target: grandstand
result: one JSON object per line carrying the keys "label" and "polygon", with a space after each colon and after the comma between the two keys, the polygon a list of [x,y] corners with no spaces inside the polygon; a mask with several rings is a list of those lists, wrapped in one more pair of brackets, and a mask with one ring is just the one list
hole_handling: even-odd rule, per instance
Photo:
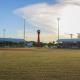
{"label": "grandstand", "polygon": [[4,48],[2,47],[6,48],[11,47],[23,47],[24,45],[24,39],[20,39],[12,38],[0,38],[0,47]]}
{"label": "grandstand", "polygon": [[59,46],[57,47],[64,48],[80,48],[80,39],[78,38],[74,38],[76,39],[60,39],[56,41],[60,44],[58,44]]}

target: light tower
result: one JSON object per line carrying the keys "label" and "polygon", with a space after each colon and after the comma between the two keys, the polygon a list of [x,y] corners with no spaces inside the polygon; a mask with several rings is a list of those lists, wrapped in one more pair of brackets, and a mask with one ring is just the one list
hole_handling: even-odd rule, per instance
{"label": "light tower", "polygon": [[37,40],[37,46],[40,47],[40,30],[37,30],[38,37]]}
{"label": "light tower", "polygon": [[57,18],[58,24],[58,45],[59,43],[60,33],[59,28],[60,30],[60,18],[59,17]]}
{"label": "light tower", "polygon": [[25,39],[25,18],[24,20],[24,41]]}
{"label": "light tower", "polygon": [[24,48],[25,46],[25,27],[26,23],[25,25],[26,20],[24,18]]}
{"label": "light tower", "polygon": [[60,18],[58,17],[57,19],[58,21],[58,41],[60,36],[59,35],[59,27],[60,23],[59,22],[60,22]]}

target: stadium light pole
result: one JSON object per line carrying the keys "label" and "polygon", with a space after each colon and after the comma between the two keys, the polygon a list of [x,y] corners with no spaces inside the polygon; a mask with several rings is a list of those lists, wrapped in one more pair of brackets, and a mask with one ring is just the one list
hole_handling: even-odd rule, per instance
{"label": "stadium light pole", "polygon": [[59,17],[57,18],[58,24],[58,42],[59,44],[60,33],[59,35],[60,31],[59,33],[60,25],[60,18]]}
{"label": "stadium light pole", "polygon": [[25,46],[25,24],[26,20],[24,18],[24,48]]}
{"label": "stadium light pole", "polygon": [[25,39],[25,18],[24,20],[24,41]]}

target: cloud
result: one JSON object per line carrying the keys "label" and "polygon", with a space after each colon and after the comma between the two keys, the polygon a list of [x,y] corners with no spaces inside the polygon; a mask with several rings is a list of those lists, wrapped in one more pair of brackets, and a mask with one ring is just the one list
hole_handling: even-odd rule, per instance
{"label": "cloud", "polygon": [[[15,13],[23,18],[25,18],[27,22],[31,24],[33,27],[33,28],[40,29],[43,35],[46,35],[43,37],[50,40],[51,39],[53,39],[49,37],[51,35],[52,37],[55,33],[55,35],[57,34],[57,30],[58,26],[57,19],[58,17],[62,17],[61,18],[60,22],[61,30],[60,29],[61,33],[68,33],[72,32],[70,33],[78,32],[78,34],[80,29],[76,29],[80,24],[79,25],[80,18],[79,20],[80,16],[79,17],[80,13],[79,15],[80,11],[80,6],[79,8],[80,4],[80,0],[57,0],[57,3],[52,5],[51,3],[51,5],[47,3],[45,3],[35,4],[31,5],[16,9],[15,12]],[[74,27],[73,31],[70,30]],[[46,36],[48,35],[48,37],[45,37]],[[74,16],[75,20],[73,18]],[[27,31],[29,29],[28,27]],[[32,31],[33,33],[33,30]]]}
{"label": "cloud", "polygon": [[34,26],[37,27],[42,30],[43,33],[44,31],[46,32],[49,31],[47,32],[51,32],[55,33],[57,29],[56,30],[55,24],[56,26],[56,21],[55,20],[58,13],[57,14],[58,10],[58,6],[57,8],[54,4],[54,7],[52,4],[52,6],[46,3],[42,3],[44,4],[36,4],[28,6],[26,6],[22,8],[20,8],[15,11],[16,13],[24,18],[30,23]]}
{"label": "cloud", "polygon": [[80,0],[60,0],[58,1],[62,4],[70,4],[80,6]]}
{"label": "cloud", "polygon": [[61,11],[59,10],[63,9],[66,5],[73,4],[71,5],[75,4],[73,5],[79,5],[80,4],[80,0],[57,0],[58,2],[56,4],[52,5],[45,3],[35,4],[23,7],[15,10],[15,13],[20,16],[24,18],[35,27],[39,27],[36,29],[41,29],[42,31],[42,32],[57,33],[57,20],[56,20],[58,16],[62,15],[61,14]]}

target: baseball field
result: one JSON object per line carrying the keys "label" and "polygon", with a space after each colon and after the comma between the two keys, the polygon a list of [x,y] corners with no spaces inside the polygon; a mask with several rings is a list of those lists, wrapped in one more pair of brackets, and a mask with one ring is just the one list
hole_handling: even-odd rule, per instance
{"label": "baseball field", "polygon": [[78,49],[53,49],[37,48],[27,48],[21,49],[23,48],[18,48],[14,49],[10,48],[11,49],[0,49],[0,80],[80,80],[80,50]]}

